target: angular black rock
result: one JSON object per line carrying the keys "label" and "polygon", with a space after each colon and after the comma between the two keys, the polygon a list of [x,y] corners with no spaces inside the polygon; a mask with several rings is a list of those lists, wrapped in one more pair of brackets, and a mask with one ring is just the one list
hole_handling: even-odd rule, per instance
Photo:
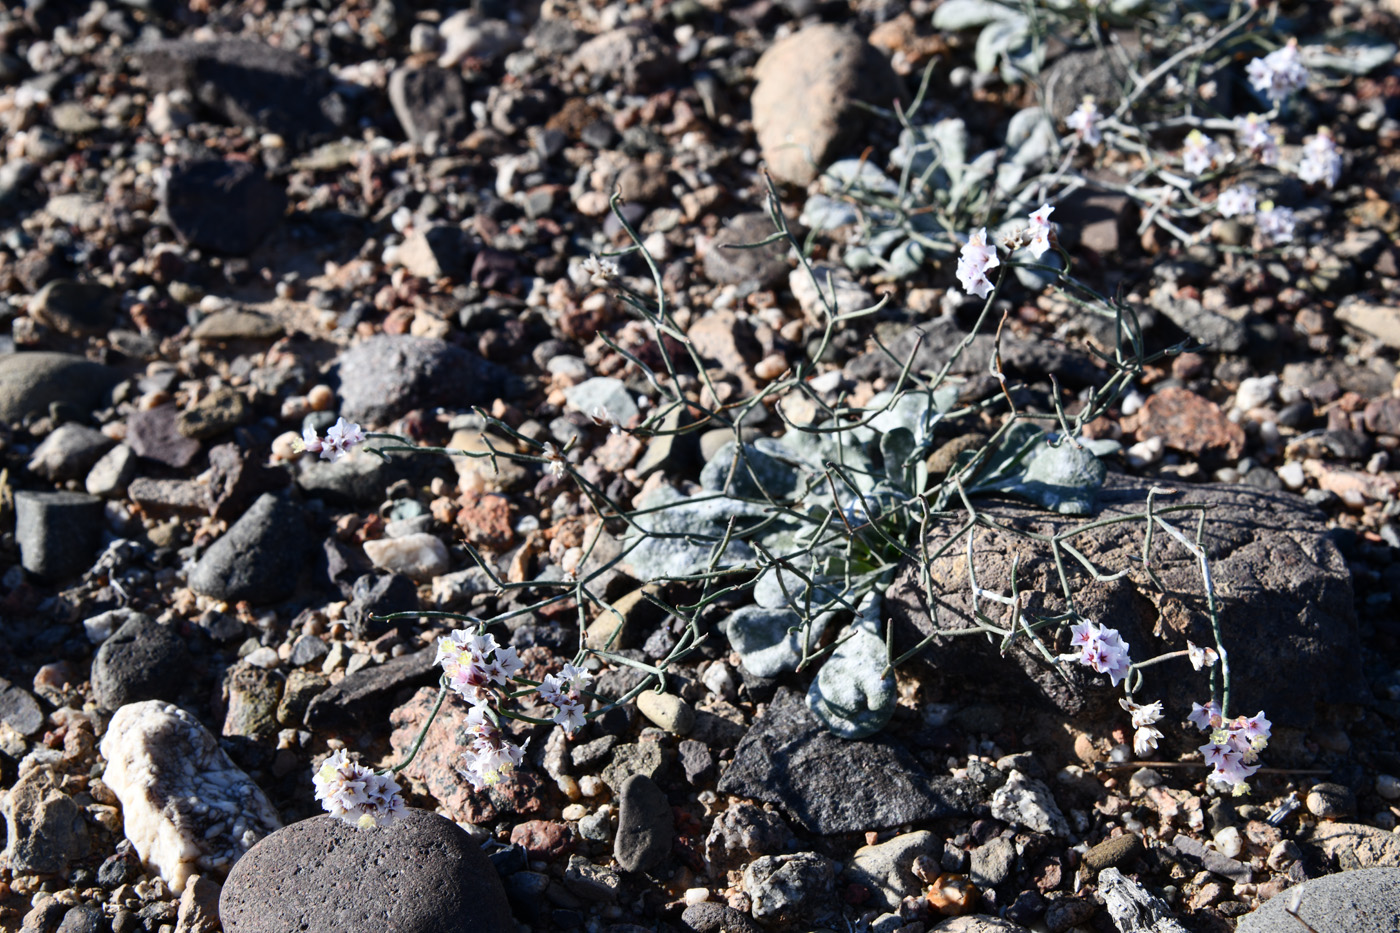
{"label": "angular black rock", "polygon": [[261,495],[249,510],[204,553],[189,576],[189,585],[197,593],[228,601],[247,600],[259,604],[275,602],[290,596],[295,589],[302,566],[308,555],[308,536],[301,509],[287,499],[269,493]]}
{"label": "angular black rock", "polygon": [[76,492],[42,492],[24,491],[15,493],[15,537],[21,552],[21,563],[26,570],[42,578],[56,580],[76,575],[89,568],[100,540],[103,524],[103,502],[99,498]]}
{"label": "angular black rock", "polygon": [[155,699],[174,700],[184,682],[188,667],[188,656],[184,642],[171,626],[163,625],[146,615],[134,612],[100,647],[92,663],[91,680],[95,699],[102,710],[113,711],[129,703]]}

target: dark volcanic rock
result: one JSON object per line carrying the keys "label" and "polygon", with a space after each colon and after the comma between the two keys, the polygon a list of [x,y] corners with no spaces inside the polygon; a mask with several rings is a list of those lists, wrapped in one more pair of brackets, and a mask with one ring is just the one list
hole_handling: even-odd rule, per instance
{"label": "dark volcanic rock", "polygon": [[112,711],[126,704],[146,700],[174,700],[183,684],[188,666],[188,655],[183,642],[171,626],[163,625],[146,615],[137,613],[132,615],[100,647],[92,663],[91,678],[94,696],[101,710]]}
{"label": "dark volcanic rock", "polygon": [[[1314,720],[1314,704],[1364,702],[1350,573],[1326,530],[1323,515],[1294,496],[1241,486],[1199,485],[1155,498],[1155,509],[1189,503],[1206,504],[1205,541],[1217,593],[1224,644],[1231,654],[1234,706],[1240,712],[1265,709],[1269,717],[1301,727]],[[1187,639],[1201,646],[1213,645],[1198,563],[1160,529],[1154,537],[1152,564],[1166,592],[1159,591],[1140,568],[1145,523],[1134,521],[1108,525],[1074,537],[1074,545],[1103,573],[1129,572],[1110,582],[1095,583],[1073,559],[1065,558],[1078,611],[1086,618],[1118,629],[1136,661],[1186,647]],[[1018,640],[1003,657],[982,638],[938,638],[919,656],[946,677],[981,686],[991,682],[1042,700],[1072,716],[1121,715],[1109,679],[1082,665],[1048,665],[1035,647]],[[974,556],[978,586],[992,592],[1009,592],[1012,562],[1030,617],[1063,611],[1059,578],[1050,550],[1004,532],[979,529]],[[933,631],[917,570],[906,564],[888,591],[886,605],[895,627],[895,652],[902,652]],[[1205,674],[1194,676],[1187,658],[1145,671],[1145,690],[1179,720],[1209,692]],[[944,626],[965,628],[969,602],[967,557],[962,543],[930,566]],[[1048,535],[1074,527],[1076,520],[1020,505],[984,503],[989,515],[1006,526]],[[1095,519],[1143,512],[1150,483],[1112,474],[1098,496],[1101,508]],[[1198,511],[1191,510],[1162,516],[1194,539]],[[1067,630],[1045,633],[1046,645],[1054,655],[1070,651]],[[930,554],[943,544],[952,527],[929,537]]]}
{"label": "dark volcanic rock", "polygon": [[171,403],[147,410],[134,411],[128,416],[126,444],[139,456],[178,469],[187,466],[200,451],[200,443],[179,433],[178,426],[179,410]]}
{"label": "dark volcanic rock", "polygon": [[863,832],[968,812],[980,801],[977,786],[948,777],[930,777],[905,747],[886,735],[853,742],[836,737],[809,711],[801,696],[784,688],[776,694],[763,717],[751,728],[719,782],[718,791],[777,803],[807,830],[825,835],[847,832]]}
{"label": "dark volcanic rock", "polygon": [[410,142],[427,145],[431,148],[441,148],[460,140],[471,128],[472,120],[465,88],[459,72],[431,65],[419,68],[400,68],[391,75],[388,88],[389,98],[395,114]]}
{"label": "dark volcanic rock", "polygon": [[642,774],[635,774],[624,780],[619,793],[619,820],[614,845],[614,853],[620,867],[628,871],[649,871],[659,866],[670,852],[674,833],[673,817],[669,802],[665,794],[652,779]]}
{"label": "dark volcanic rock", "polygon": [[281,188],[267,179],[258,168],[247,162],[204,161],[177,166],[172,169],[164,189],[163,205],[171,227],[183,243],[221,253],[246,256],[281,222],[286,207],[286,195]]}
{"label": "dark volcanic rock", "polygon": [[343,119],[343,104],[330,90],[330,76],[293,52],[248,39],[222,38],[212,41],[175,40],[155,43],[139,52],[139,69],[153,92],[185,91],[228,123],[275,132],[299,149],[313,136],[332,131]]}
{"label": "dark volcanic rock", "polygon": [[195,592],[229,601],[246,600],[259,604],[275,602],[290,596],[295,588],[301,568],[309,553],[309,540],[301,509],[286,499],[269,493],[264,495],[204,553],[189,576],[189,585]]}
{"label": "dark volcanic rock", "polygon": [[104,397],[122,377],[120,371],[94,363],[73,354],[45,352],[26,352],[0,355],[0,421],[14,424],[33,412],[45,412],[54,402],[64,402],[86,412],[102,406]]}
{"label": "dark volcanic rock", "polygon": [[364,724],[388,710],[400,689],[431,685],[435,680],[435,649],[429,648],[392,659],[380,665],[363,669],[348,676],[316,697],[307,709],[306,722],[312,729],[331,729]]}
{"label": "dark volcanic rock", "polygon": [[[879,349],[855,357],[844,370],[852,378],[869,379],[881,376],[891,379],[898,375],[902,362],[913,354],[912,371],[938,370],[967,335],[953,320],[942,318],[918,326],[901,328],[894,342],[885,341],[895,359]],[[1004,333],[1001,342],[1002,365],[1006,375],[1023,378],[1032,383],[1044,381],[1046,373],[1054,373],[1062,385],[1079,386],[1094,384],[1102,376],[1088,355],[1077,351],[1063,343],[1041,336],[1029,340]],[[995,334],[984,332],[977,336],[949,370],[952,375],[976,376],[984,373],[995,348]]]}
{"label": "dark volcanic rock", "polygon": [[22,736],[32,735],[42,727],[45,717],[35,698],[26,690],[0,677],[0,721]]}
{"label": "dark volcanic rock", "polygon": [[405,816],[388,827],[365,831],[329,816],[319,816],[285,827],[262,840],[236,863],[221,891],[219,913],[226,933],[299,933],[306,930],[345,933],[508,933],[516,929],[499,875],[473,839],[453,822],[424,810],[409,810]]}
{"label": "dark volcanic rock", "polygon": [[243,451],[233,442],[212,447],[209,452],[210,470],[208,493],[211,512],[217,519],[231,519],[243,513],[260,494],[285,487],[290,478],[285,470],[266,467],[256,458]]}
{"label": "dark volcanic rock", "polygon": [[410,336],[378,335],[354,346],[342,356],[339,366],[342,413],[346,418],[364,424],[383,425],[413,409],[433,405],[442,405],[461,410],[474,404],[488,403],[497,397],[509,397],[511,378],[505,370],[466,350],[436,339]]}
{"label": "dark volcanic rock", "polygon": [[56,580],[81,573],[89,567],[101,538],[103,523],[103,502],[99,498],[76,492],[40,492],[24,491],[15,494],[15,538],[20,548],[22,565],[28,571],[42,578]]}
{"label": "dark volcanic rock", "polygon": [[31,301],[28,308],[30,316],[39,322],[69,336],[102,336],[117,323],[120,306],[120,295],[106,286],[95,283],[85,283],[64,279],[50,281]]}
{"label": "dark volcanic rock", "polygon": [[353,586],[351,601],[346,608],[346,617],[356,638],[375,639],[392,628],[399,627],[396,623],[378,620],[373,617],[418,609],[417,589],[412,579],[401,574],[366,574],[357,579]]}
{"label": "dark volcanic rock", "polygon": [[780,283],[788,274],[787,243],[780,241],[756,248],[740,248],[747,245],[760,242],[774,235],[776,228],[767,214],[760,212],[749,212],[734,217],[717,233],[704,257],[703,268],[708,279],[719,285],[754,281],[762,288]]}

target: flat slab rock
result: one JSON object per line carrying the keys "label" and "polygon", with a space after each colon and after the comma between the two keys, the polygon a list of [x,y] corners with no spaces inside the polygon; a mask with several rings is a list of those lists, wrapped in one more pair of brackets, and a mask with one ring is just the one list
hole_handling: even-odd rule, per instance
{"label": "flat slab rock", "polygon": [[[1356,703],[1364,700],[1350,572],[1327,532],[1322,514],[1295,495],[1238,485],[1188,485],[1154,499],[1156,510],[1181,504],[1207,505],[1204,539],[1217,592],[1224,643],[1232,658],[1233,704],[1240,712],[1264,709],[1272,720],[1302,727],[1314,721],[1316,703]],[[1152,562],[1166,592],[1153,585],[1141,568],[1145,520],[1103,526],[1075,537],[1072,543],[1104,573],[1129,572],[1112,582],[1095,582],[1070,555],[1063,556],[1079,612],[1088,619],[1118,629],[1136,661],[1186,647],[1187,639],[1201,646],[1213,645],[1198,562],[1159,528],[1153,536]],[[1070,716],[1123,716],[1109,678],[1077,664],[1053,666],[1022,638],[1003,657],[984,637],[936,638],[919,658],[951,680],[977,686],[993,682],[1040,700]],[[1003,531],[979,528],[973,557],[977,584],[986,591],[1009,594],[1011,567],[1016,561],[1018,584],[1031,616],[1063,610],[1059,577],[1049,549]],[[935,630],[916,567],[906,562],[887,593],[886,605],[895,626],[896,652],[905,651]],[[1168,719],[1180,719],[1208,695],[1208,682],[1183,657],[1146,670],[1142,696],[1163,700]],[[966,628],[971,603],[965,542],[961,541],[931,567],[943,628]],[[1059,533],[1084,522],[1023,505],[984,500],[978,506],[1004,526],[1044,534]],[[1112,474],[1101,492],[1098,519],[1144,512],[1149,483]],[[1167,513],[1163,518],[1194,540],[1198,511]],[[934,553],[963,522],[961,515],[929,536],[928,553]],[[1053,654],[1070,652],[1068,628],[1043,635]]]}
{"label": "flat slab rock", "polygon": [[[1237,933],[1292,933],[1305,929],[1299,918],[1318,930],[1336,930],[1351,933],[1390,933],[1400,929],[1400,867],[1347,871],[1306,881],[1274,897],[1240,920]],[[1297,919],[1284,909],[1296,902]]]}
{"label": "flat slab rock", "polygon": [[718,791],[778,804],[807,830],[825,835],[883,829],[907,823],[968,813],[982,800],[974,784],[945,776],[930,777],[907,749],[886,735],[853,742],[835,736],[810,712],[801,695],[782,688],[736,749],[735,756],[719,781]]}
{"label": "flat slab rock", "polygon": [[307,930],[349,933],[513,933],[516,929],[499,875],[475,841],[453,822],[425,810],[411,810],[391,826],[365,831],[329,816],[318,816],[287,827],[261,841],[235,866],[222,890],[219,910],[225,933],[300,933]]}

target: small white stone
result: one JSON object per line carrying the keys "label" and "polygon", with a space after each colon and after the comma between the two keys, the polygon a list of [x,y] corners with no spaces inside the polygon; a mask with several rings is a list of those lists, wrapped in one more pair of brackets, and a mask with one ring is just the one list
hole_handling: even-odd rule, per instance
{"label": "small white stone", "polygon": [[563,809],[561,815],[564,820],[573,822],[583,819],[588,813],[587,807],[581,804],[571,804]]}
{"label": "small white stone", "polygon": [[430,533],[417,533],[398,538],[366,541],[364,545],[365,554],[376,568],[404,574],[418,581],[427,581],[446,572],[450,565],[448,551],[440,539]]}
{"label": "small white stone", "polygon": [[271,669],[276,667],[279,661],[278,650],[268,646],[262,646],[249,653],[244,660],[254,666],[265,669]]}
{"label": "small white stone", "polygon": [[1260,377],[1242,379],[1236,394],[1235,403],[1236,407],[1245,411],[1268,404],[1273,398],[1278,387],[1279,379],[1275,374]]}
{"label": "small white stone", "polygon": [[1306,476],[1302,464],[1296,461],[1289,461],[1277,469],[1277,474],[1282,483],[1290,490],[1297,490],[1302,488],[1306,480]]}
{"label": "small white stone", "polygon": [[684,891],[683,900],[687,906],[693,906],[708,901],[710,896],[710,891],[705,888],[691,888]]}
{"label": "small white stone", "polygon": [[1384,799],[1391,800],[1400,799],[1400,778],[1389,774],[1379,774],[1376,779],[1376,793]]}
{"label": "small white stone", "polygon": [[585,797],[595,797],[604,790],[605,786],[601,778],[593,775],[586,775],[579,779],[579,788]]}
{"label": "small white stone", "polygon": [[1243,849],[1243,839],[1238,829],[1234,827],[1226,827],[1215,834],[1214,839],[1217,850],[1223,855],[1229,858],[1236,858]]}
{"label": "small white stone", "polygon": [[1166,442],[1159,436],[1154,436],[1132,445],[1125,452],[1125,458],[1130,466],[1137,468],[1142,468],[1158,461],[1163,453]]}

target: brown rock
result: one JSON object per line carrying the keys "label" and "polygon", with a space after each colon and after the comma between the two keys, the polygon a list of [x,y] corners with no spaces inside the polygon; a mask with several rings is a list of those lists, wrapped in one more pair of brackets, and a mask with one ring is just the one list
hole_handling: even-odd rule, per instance
{"label": "brown rock", "polygon": [[732,374],[751,374],[753,366],[762,355],[762,350],[748,322],[740,319],[730,310],[709,313],[691,325],[688,335],[702,359],[715,364]]}
{"label": "brown rock", "polygon": [[826,164],[859,139],[866,122],[866,114],[854,106],[857,100],[888,107],[901,92],[900,82],[883,55],[857,35],[830,23],[807,27],[773,44],[762,56],[753,71],[757,82],[751,99],[754,127],[770,172],[780,182],[806,186]]}
{"label": "brown rock", "polygon": [[1160,435],[1169,447],[1195,456],[1233,461],[1243,454],[1245,437],[1241,427],[1227,419],[1216,404],[1184,388],[1170,387],[1150,396],[1136,417],[1135,424],[1139,440]]}
{"label": "brown rock", "polygon": [[219,918],[219,900],[221,893],[221,885],[200,875],[192,875],[187,882],[179,903],[175,933],[218,933],[222,929]]}
{"label": "brown rock", "polygon": [[499,551],[508,548],[514,539],[514,531],[511,522],[509,501],[503,496],[492,493],[479,496],[464,496],[463,505],[457,515],[457,522],[473,545]]}
{"label": "brown rock", "polygon": [[128,418],[126,443],[141,457],[158,462],[176,469],[181,469],[188,465],[198,453],[201,446],[198,441],[181,435],[177,427],[179,415],[178,408],[174,404],[160,406],[149,410],[133,412]]}
{"label": "brown rock", "polygon": [[1370,400],[1364,411],[1364,423],[1367,430],[1373,433],[1400,436],[1400,397],[1386,397]]}
{"label": "brown rock", "polygon": [[1310,840],[1315,845],[1319,846],[1328,859],[1335,860],[1341,870],[1346,871],[1369,868],[1400,867],[1400,835],[1362,824],[1339,822],[1321,822],[1316,825]]}
{"label": "brown rock", "polygon": [[531,859],[551,861],[567,853],[572,847],[573,842],[572,835],[567,825],[557,822],[545,820],[530,820],[512,827],[510,838],[511,843],[522,846]]}

